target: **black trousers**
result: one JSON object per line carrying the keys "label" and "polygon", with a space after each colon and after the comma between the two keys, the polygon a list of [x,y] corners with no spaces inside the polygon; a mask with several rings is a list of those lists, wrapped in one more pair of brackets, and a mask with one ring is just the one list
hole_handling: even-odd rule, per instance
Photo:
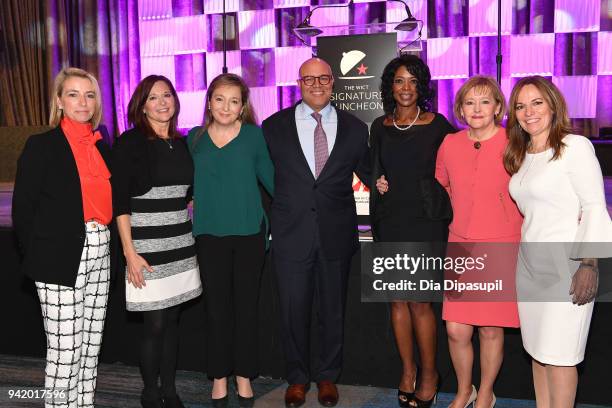
{"label": "black trousers", "polygon": [[[289,384],[300,384],[309,383],[312,379],[316,382],[327,380],[335,382],[341,371],[347,282],[351,259],[328,260],[324,258],[317,238],[312,251],[306,260],[296,261],[283,258],[281,254],[273,251],[273,263],[279,286],[282,331],[282,335],[286,361],[286,379]],[[319,353],[315,360],[315,367],[310,371],[310,327],[313,302],[316,310],[318,323],[317,332]]]}
{"label": "black trousers", "polygon": [[265,243],[263,232],[255,235],[243,236],[230,236],[220,237],[208,235],[200,235],[196,237],[196,249],[199,266],[203,281],[207,308],[208,334],[207,358],[208,362],[207,375],[216,378],[223,378],[232,374],[252,378],[258,374],[257,311],[261,275],[265,258]]}

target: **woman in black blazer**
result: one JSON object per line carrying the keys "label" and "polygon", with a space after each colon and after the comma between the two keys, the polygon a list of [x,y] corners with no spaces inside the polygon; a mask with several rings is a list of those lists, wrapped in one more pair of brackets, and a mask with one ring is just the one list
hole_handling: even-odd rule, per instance
{"label": "woman in black blazer", "polygon": [[159,75],[150,75],[143,79],[135,89],[128,106],[128,119],[133,128],[123,133],[113,147],[113,187],[114,211],[126,264],[125,273],[126,307],[128,311],[142,313],[144,322],[140,348],[140,365],[144,386],[140,402],[144,408],[184,408],[175,387],[179,324],[181,304],[197,297],[203,292],[196,258],[192,228],[187,207],[194,175],[193,163],[185,142],[177,129],[180,104],[175,88],[167,78]]}
{"label": "woman in black blazer", "polygon": [[23,255],[22,271],[35,281],[42,312],[47,341],[47,357],[45,387],[50,391],[45,406],[93,406],[99,354],[106,311],[110,272],[110,234],[108,226],[112,218],[109,152],[108,146],[102,141],[100,133],[93,130],[98,126],[101,116],[100,90],[96,79],[89,73],[77,68],[65,68],[56,76],[51,102],[50,124],[55,129],[29,138],[19,159],[13,197],[13,223]]}

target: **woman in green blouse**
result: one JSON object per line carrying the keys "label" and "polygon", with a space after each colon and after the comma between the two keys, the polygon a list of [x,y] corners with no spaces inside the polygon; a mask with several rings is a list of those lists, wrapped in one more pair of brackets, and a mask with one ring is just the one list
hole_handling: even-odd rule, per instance
{"label": "woman in green blouse", "polygon": [[194,218],[193,233],[196,238],[196,250],[206,293],[208,320],[208,375],[214,378],[212,400],[215,407],[227,406],[227,376],[236,375],[240,406],[252,406],[254,401],[250,380],[257,374],[257,306],[260,279],[265,255],[266,221],[262,205],[258,182],[271,194],[273,193],[273,166],[260,128],[256,126],[254,113],[249,98],[249,89],[241,78],[234,74],[221,74],[213,80],[208,89],[205,110],[205,125],[189,131],[188,142],[195,165],[194,192]]}

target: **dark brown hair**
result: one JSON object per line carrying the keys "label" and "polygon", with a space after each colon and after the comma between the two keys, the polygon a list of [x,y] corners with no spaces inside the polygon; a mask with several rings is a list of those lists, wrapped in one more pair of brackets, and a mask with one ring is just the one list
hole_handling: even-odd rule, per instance
{"label": "dark brown hair", "polygon": [[183,137],[177,130],[178,124],[178,118],[180,110],[180,104],[176,90],[170,80],[164,76],[158,75],[149,75],[140,82],[136,88],[128,104],[128,118],[129,124],[144,132],[149,139],[156,139],[158,136],[153,129],[144,113],[143,108],[152,89],[156,82],[164,82],[168,87],[174,98],[175,108],[174,114],[170,121],[168,134],[171,139]]}
{"label": "dark brown hair", "polygon": [[504,153],[504,165],[507,171],[511,174],[518,172],[527,152],[528,146],[530,139],[529,134],[521,128],[516,115],[516,106],[518,95],[523,88],[528,85],[533,85],[539,90],[552,112],[552,119],[549,133],[547,143],[553,150],[553,156],[550,160],[556,160],[561,157],[565,145],[562,140],[566,135],[572,133],[566,102],[563,96],[559,90],[552,82],[541,76],[530,76],[521,79],[517,82],[512,91],[509,101],[509,110],[507,126],[507,133],[509,140],[508,145]]}

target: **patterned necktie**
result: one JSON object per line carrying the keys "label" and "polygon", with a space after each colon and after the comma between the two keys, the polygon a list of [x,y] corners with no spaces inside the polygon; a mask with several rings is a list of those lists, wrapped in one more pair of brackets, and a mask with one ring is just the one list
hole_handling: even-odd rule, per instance
{"label": "patterned necktie", "polygon": [[314,144],[315,166],[315,178],[318,178],[329,156],[327,138],[321,122],[322,116],[319,112],[314,112],[310,115],[316,120],[317,124],[314,131]]}

